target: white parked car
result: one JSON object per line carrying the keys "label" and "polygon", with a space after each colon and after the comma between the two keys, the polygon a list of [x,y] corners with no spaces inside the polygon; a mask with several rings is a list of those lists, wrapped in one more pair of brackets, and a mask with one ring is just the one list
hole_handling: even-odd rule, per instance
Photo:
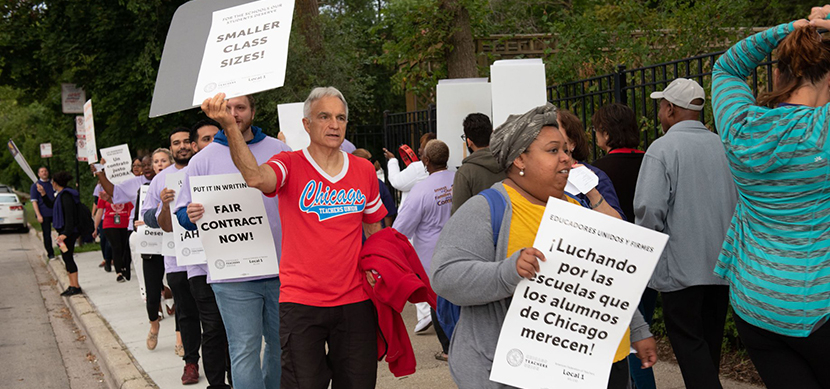
{"label": "white parked car", "polygon": [[28,232],[29,228],[27,223],[23,204],[17,195],[12,193],[0,193],[0,227],[13,227],[23,231]]}

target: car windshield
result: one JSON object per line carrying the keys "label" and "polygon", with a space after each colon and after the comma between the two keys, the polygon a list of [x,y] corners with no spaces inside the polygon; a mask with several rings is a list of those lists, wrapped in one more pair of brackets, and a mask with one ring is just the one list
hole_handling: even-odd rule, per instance
{"label": "car windshield", "polygon": [[17,203],[19,202],[16,195],[6,195],[0,194],[0,203]]}

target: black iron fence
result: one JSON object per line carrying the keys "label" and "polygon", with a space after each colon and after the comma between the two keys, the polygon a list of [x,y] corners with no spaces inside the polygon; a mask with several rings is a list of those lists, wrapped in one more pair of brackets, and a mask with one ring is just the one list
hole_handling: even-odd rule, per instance
{"label": "black iron fence", "polygon": [[[601,106],[612,103],[619,103],[627,105],[635,111],[639,121],[641,133],[641,146],[645,150],[651,142],[660,136],[662,131],[657,115],[659,108],[658,101],[650,98],[651,92],[663,90],[673,79],[680,77],[694,79],[707,91],[707,100],[700,118],[711,130],[716,131],[713,118],[710,99],[712,67],[723,51],[633,69],[628,69],[619,65],[614,73],[551,86],[547,88],[549,101],[561,108],[569,110],[582,119],[592,143],[593,158],[598,157],[600,152],[595,143],[595,134],[591,125],[591,116]],[[753,71],[748,80],[756,94],[762,91],[772,89],[772,65],[776,62],[770,57]]]}
{"label": "black iron fence", "polygon": [[[702,85],[707,92],[707,99],[704,109],[701,113],[701,119],[711,130],[716,131],[713,118],[710,99],[712,67],[717,59],[724,52],[723,51],[632,69],[628,69],[621,65],[612,73],[581,80],[554,85],[547,88],[547,97],[550,102],[563,109],[567,109],[581,118],[592,144],[593,160],[601,155],[595,143],[595,136],[591,123],[591,116],[601,106],[612,103],[619,103],[627,105],[635,111],[639,121],[641,132],[641,146],[645,150],[649,144],[661,135],[661,128],[657,115],[659,102],[650,98],[652,92],[662,90],[674,79],[680,77],[693,79]],[[383,134],[385,147],[394,153],[396,148],[401,144],[416,145],[420,136],[436,129],[436,110],[434,105],[425,110],[411,112],[395,113],[384,112]],[[756,94],[762,91],[772,89],[772,66],[775,62],[770,55],[766,61],[759,65],[751,75],[748,80]]]}

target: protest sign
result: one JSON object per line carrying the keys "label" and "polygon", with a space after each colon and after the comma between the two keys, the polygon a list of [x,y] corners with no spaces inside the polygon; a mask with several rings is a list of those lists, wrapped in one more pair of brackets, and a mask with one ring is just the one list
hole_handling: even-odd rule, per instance
{"label": "protest sign", "polygon": [[193,106],[197,106],[217,93],[224,92],[228,98],[236,97],[280,87],[284,84],[289,39],[294,7],[294,0],[261,0],[254,2],[224,9],[213,12],[211,27],[206,44],[192,102]]}
{"label": "protest sign", "polygon": [[280,131],[285,137],[285,142],[293,150],[300,150],[306,148],[310,143],[310,138],[303,125],[302,121],[303,117],[303,107],[304,103],[292,103],[288,104],[278,104],[278,112]]}
{"label": "protest sign", "polygon": [[208,269],[212,280],[220,280],[278,274],[278,260],[261,192],[256,189],[248,187],[241,174],[232,174],[190,177],[192,201],[204,205],[204,216],[196,223],[207,258]]}
{"label": "protest sign", "polygon": [[524,279],[518,284],[500,333],[490,377],[492,381],[522,388],[606,388],[614,356],[669,236],[556,199],[550,198],[533,245],[544,254],[546,260],[539,262],[540,270],[532,280]]}
{"label": "protest sign", "polygon": [[73,84],[63,83],[61,87],[62,113],[67,114],[76,114],[84,112],[84,103],[86,99],[85,91]]}
{"label": "protest sign", "polygon": [[41,158],[48,158],[52,157],[52,147],[51,143],[41,143],[40,146],[41,154]]}
{"label": "protest sign", "polygon": [[95,139],[95,133],[93,116],[92,103],[90,98],[84,105],[84,122],[85,152],[86,160],[90,165],[98,161],[96,144]]}
{"label": "protest sign", "polygon": [[517,60],[503,60],[495,61],[491,67],[492,98],[493,116],[493,129],[504,123],[510,114],[521,115],[535,107],[547,104],[546,90],[545,68],[541,59],[519,59]]}
{"label": "protest sign", "polygon": [[463,131],[463,121],[470,113],[481,113],[491,118],[492,103],[491,98],[491,87],[486,77],[466,79],[440,80],[436,88],[437,100],[437,126],[436,137],[446,143],[450,150],[447,166],[453,171],[461,165],[461,161],[468,155],[467,143],[462,139]]}
{"label": "protest sign", "polygon": [[[164,231],[158,228],[151,228],[146,225],[143,225],[136,227],[135,232],[138,236],[138,249],[140,254],[157,255],[161,255],[162,251],[163,235]],[[139,193],[139,201],[137,205],[139,210],[142,208],[148,192],[149,185],[141,185]],[[138,220],[143,222],[144,218],[142,212],[138,212]]]}
{"label": "protest sign", "polygon": [[27,176],[34,182],[37,182],[37,178],[30,166],[13,141],[10,139],[7,145],[14,159],[22,169]]}
{"label": "protest sign", "polygon": [[[186,230],[177,222],[177,218],[174,207],[171,205],[170,210],[172,220],[173,230],[172,236],[175,247],[175,254],[178,266],[184,266],[208,263],[200,238],[198,229],[193,231]],[[165,183],[166,189],[170,189],[176,191],[175,196],[171,204],[176,204],[181,187],[183,183],[184,171],[168,174]]]}
{"label": "protest sign", "polygon": [[107,179],[114,184],[118,184],[134,177],[131,170],[132,164],[131,156],[127,144],[123,144],[117,146],[101,149],[101,157],[106,161],[105,168],[105,172]]}
{"label": "protest sign", "polygon": [[78,161],[87,162],[86,147],[86,136],[83,116],[76,116],[75,119],[76,137],[77,159]]}

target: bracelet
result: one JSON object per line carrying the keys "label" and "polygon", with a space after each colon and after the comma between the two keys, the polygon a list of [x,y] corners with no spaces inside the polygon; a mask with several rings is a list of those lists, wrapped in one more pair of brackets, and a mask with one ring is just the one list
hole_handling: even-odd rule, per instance
{"label": "bracelet", "polygon": [[592,204],[591,207],[593,209],[595,209],[601,205],[604,201],[604,197],[601,196],[600,200],[595,204]]}

